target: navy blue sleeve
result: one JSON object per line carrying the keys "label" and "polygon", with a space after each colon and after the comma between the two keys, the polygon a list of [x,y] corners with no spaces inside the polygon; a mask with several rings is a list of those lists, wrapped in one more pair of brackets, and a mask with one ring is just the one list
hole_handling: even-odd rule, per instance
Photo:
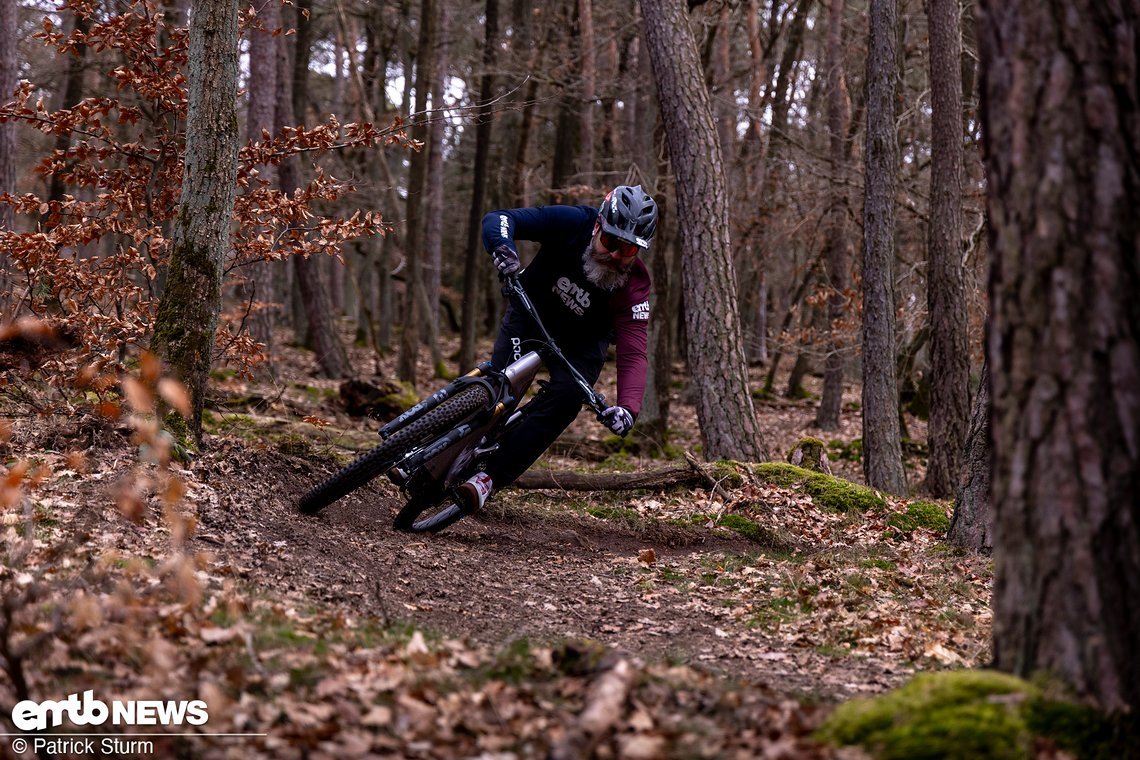
{"label": "navy blue sleeve", "polygon": [[562,242],[580,232],[583,224],[596,217],[596,210],[586,206],[566,206],[556,205],[492,211],[484,216],[482,224],[482,237],[485,248],[489,252],[503,242],[518,252],[514,240],[534,241],[542,244]]}

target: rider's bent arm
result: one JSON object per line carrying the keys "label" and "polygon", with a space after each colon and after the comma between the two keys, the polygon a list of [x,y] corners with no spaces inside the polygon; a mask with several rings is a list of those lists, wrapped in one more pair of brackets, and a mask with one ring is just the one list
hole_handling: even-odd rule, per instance
{"label": "rider's bent arm", "polygon": [[492,211],[484,216],[482,222],[482,238],[485,249],[489,252],[504,243],[517,251],[515,240],[535,241],[543,244],[550,242],[563,242],[581,229],[581,225],[597,212],[593,209],[585,206],[541,206]]}

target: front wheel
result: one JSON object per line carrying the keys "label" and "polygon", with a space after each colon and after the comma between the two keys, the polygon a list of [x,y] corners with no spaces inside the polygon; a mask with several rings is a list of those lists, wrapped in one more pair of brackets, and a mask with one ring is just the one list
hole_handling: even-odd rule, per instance
{"label": "front wheel", "polygon": [[369,451],[304,495],[298,505],[301,513],[314,514],[388,470],[409,452],[433,438],[446,432],[479,410],[489,405],[491,400],[489,390],[481,384],[474,384],[394,433],[380,445]]}

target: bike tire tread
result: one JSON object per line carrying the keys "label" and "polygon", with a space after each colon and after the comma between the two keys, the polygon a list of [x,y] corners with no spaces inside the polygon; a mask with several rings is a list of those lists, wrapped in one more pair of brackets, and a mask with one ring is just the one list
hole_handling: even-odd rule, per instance
{"label": "bike tire tread", "polygon": [[444,432],[465,419],[481,408],[489,405],[491,400],[489,392],[483,385],[472,385],[394,433],[379,445],[359,457],[302,496],[298,503],[299,510],[305,514],[316,514],[321,510],[387,471],[409,451],[435,435]]}

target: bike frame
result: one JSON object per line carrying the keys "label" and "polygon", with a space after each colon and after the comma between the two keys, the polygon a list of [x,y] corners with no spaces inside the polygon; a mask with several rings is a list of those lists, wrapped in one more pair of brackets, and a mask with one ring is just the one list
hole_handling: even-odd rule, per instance
{"label": "bike frame", "polygon": [[387,437],[474,383],[484,384],[490,392],[492,405],[406,456],[395,465],[396,480],[413,499],[438,500],[472,474],[481,458],[496,450],[498,438],[512,428],[526,412],[518,406],[532,385],[543,362],[553,359],[566,367],[582,392],[585,404],[593,410],[600,420],[606,399],[590,385],[564,356],[554,339],[546,329],[533,304],[516,275],[508,275],[503,280],[503,292],[532,319],[542,337],[542,354],[531,350],[499,372],[487,362],[412,407],[380,429],[381,436]]}

